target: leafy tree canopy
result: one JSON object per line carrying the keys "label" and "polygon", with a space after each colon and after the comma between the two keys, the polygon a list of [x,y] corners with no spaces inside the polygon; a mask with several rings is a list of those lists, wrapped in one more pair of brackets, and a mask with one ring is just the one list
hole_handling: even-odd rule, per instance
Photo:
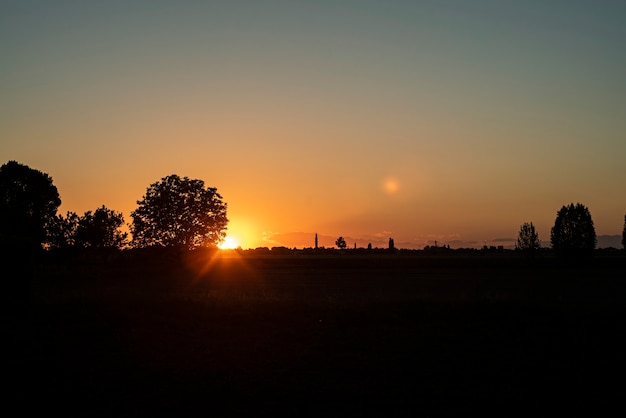
{"label": "leafy tree canopy", "polygon": [[227,205],[222,200],[222,196],[218,193],[216,188],[205,187],[203,180],[196,180],[176,175],[170,175],[150,185],[142,199],[138,201],[138,208],[130,214],[133,219],[131,227],[131,232],[133,236],[133,246],[140,247],[159,246],[191,249],[210,244],[217,244],[225,237],[228,220],[226,216]]}
{"label": "leafy tree canopy", "polygon": [[68,211],[66,215],[56,215],[49,226],[47,248],[58,250],[88,248],[111,249],[122,249],[127,243],[127,233],[121,231],[124,221],[123,214],[109,209],[103,206],[93,211],[87,211],[82,217],[73,212]]}
{"label": "leafy tree canopy", "polygon": [[124,219],[122,213],[116,212],[107,208],[103,205],[94,212],[88,211],[79,219],[76,231],[76,244],[81,247],[104,248],[112,249],[113,248],[121,248],[125,245],[127,237],[127,233],[121,231],[120,229],[124,223]]}
{"label": "leafy tree canopy", "polygon": [[344,249],[347,247],[347,244],[344,238],[340,236],[336,241],[335,243],[338,248],[343,250]]}
{"label": "leafy tree canopy", "polygon": [[65,216],[60,214],[55,216],[52,220],[48,228],[47,245],[49,249],[66,249],[75,247],[76,243],[76,231],[77,231],[80,218],[75,212],[68,211]]}
{"label": "leafy tree canopy", "polygon": [[557,213],[557,217],[554,225],[551,230],[551,243],[553,248],[558,254],[570,256],[590,254],[595,248],[597,240],[593,221],[590,213],[587,207],[580,203],[575,205],[573,203],[562,207]]}
{"label": "leafy tree canopy", "polygon": [[47,174],[14,161],[10,161],[0,167],[0,235],[6,240],[16,240],[34,246],[40,246],[46,241],[47,229],[54,219],[61,202],[57,189],[53,184],[51,177]]}

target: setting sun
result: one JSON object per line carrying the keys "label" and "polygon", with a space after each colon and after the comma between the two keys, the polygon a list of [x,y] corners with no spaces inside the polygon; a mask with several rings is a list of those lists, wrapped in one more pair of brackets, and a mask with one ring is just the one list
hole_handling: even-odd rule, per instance
{"label": "setting sun", "polygon": [[232,236],[226,236],[224,240],[218,245],[218,248],[223,250],[239,248],[240,244],[238,239]]}
{"label": "setting sun", "polygon": [[[173,175],[200,182],[221,196],[226,223],[196,242],[211,249],[310,248],[317,244],[329,248],[342,236],[350,246],[387,248],[389,237],[402,249],[421,249],[435,244],[477,249],[493,245],[514,248],[521,224],[532,221],[542,242],[548,246],[558,208],[578,201],[590,209],[598,236],[610,237],[597,245],[620,248],[626,198],[624,191],[626,107],[625,1],[455,1],[349,2],[262,2],[247,0],[226,2],[135,2],[131,13],[118,2],[1,2],[1,63],[0,98],[0,165],[13,160],[50,176],[62,202],[50,217],[70,213],[79,217],[104,205],[124,217],[123,228],[130,246],[147,245],[137,205],[152,186]],[[167,216],[193,224],[184,203]],[[195,215],[201,223],[212,209],[206,206]]]}

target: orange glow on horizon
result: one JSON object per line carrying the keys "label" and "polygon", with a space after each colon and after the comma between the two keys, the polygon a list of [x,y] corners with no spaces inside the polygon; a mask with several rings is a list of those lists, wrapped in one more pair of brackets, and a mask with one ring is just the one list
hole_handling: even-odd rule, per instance
{"label": "orange glow on horizon", "polygon": [[259,231],[255,223],[245,216],[237,213],[234,213],[228,217],[230,218],[225,239],[222,243],[218,245],[218,248],[223,249],[235,249],[239,247],[243,249],[254,248],[262,245],[261,231]]}
{"label": "orange glow on horizon", "polygon": [[218,248],[222,250],[236,249],[236,248],[240,247],[240,243],[238,239],[233,236],[229,235],[225,237],[225,238],[219,245],[218,243]]}

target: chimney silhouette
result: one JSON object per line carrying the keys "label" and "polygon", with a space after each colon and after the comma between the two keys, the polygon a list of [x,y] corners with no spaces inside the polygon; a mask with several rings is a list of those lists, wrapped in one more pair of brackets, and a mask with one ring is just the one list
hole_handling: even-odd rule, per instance
{"label": "chimney silhouette", "polygon": [[315,237],[315,249],[318,249],[318,235],[316,232]]}

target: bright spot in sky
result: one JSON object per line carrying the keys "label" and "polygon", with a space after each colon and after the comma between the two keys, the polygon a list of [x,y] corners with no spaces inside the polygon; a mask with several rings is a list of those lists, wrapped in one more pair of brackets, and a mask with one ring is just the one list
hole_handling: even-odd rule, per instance
{"label": "bright spot in sky", "polygon": [[219,244],[218,243],[218,248],[223,250],[230,249],[234,249],[239,247],[240,245],[238,239],[232,236],[226,236],[224,240]]}
{"label": "bright spot in sky", "polygon": [[394,178],[393,177],[389,177],[384,180],[383,184],[383,188],[386,193],[390,195],[395,194],[399,189],[399,185],[398,181]]}

